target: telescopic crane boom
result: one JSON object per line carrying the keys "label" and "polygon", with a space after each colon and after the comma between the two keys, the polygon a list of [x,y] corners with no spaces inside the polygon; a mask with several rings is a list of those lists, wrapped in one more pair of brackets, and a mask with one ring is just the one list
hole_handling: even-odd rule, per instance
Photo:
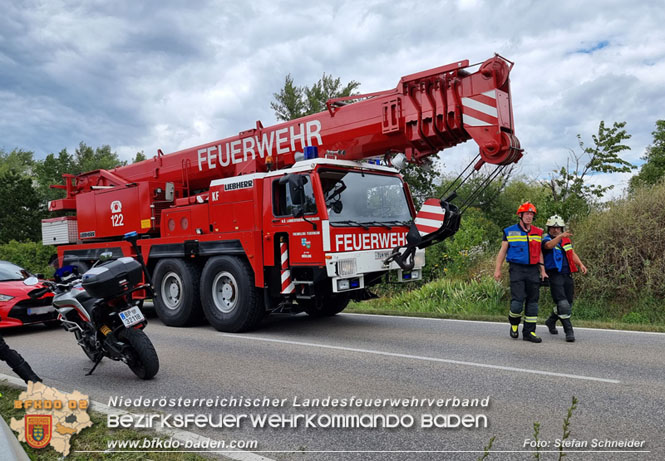
{"label": "telescopic crane boom", "polygon": [[211,180],[283,168],[295,164],[294,155],[309,146],[316,146],[319,152],[345,160],[357,160],[403,153],[408,161],[418,163],[442,150],[472,139],[478,144],[482,163],[503,164],[515,162],[523,155],[514,132],[509,76],[513,63],[498,55],[482,63],[473,73],[467,60],[402,77],[397,87],[391,90],[330,100],[326,111],[265,128],[258,120],[255,128],[243,131],[239,135],[164,155],[161,151],[151,159],[106,171],[98,170],[67,177],[65,186],[57,186],[67,190],[67,197],[48,204],[51,211],[76,209],[75,195],[103,187],[121,187],[143,181],[173,182],[180,195],[207,189]]}

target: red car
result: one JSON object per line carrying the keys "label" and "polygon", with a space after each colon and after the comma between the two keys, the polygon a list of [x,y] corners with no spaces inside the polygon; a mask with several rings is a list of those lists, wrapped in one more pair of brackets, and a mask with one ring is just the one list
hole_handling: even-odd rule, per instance
{"label": "red car", "polygon": [[57,313],[50,303],[53,296],[50,292],[37,299],[33,299],[27,294],[33,290],[43,287],[38,278],[19,266],[6,261],[0,261],[0,328],[20,326],[30,324],[57,321]]}

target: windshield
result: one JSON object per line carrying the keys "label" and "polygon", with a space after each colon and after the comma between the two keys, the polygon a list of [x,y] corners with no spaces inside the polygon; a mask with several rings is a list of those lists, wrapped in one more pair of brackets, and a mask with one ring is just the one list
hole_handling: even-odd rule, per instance
{"label": "windshield", "polygon": [[0,264],[0,281],[12,281],[23,280],[31,276],[29,272],[22,268],[18,266],[11,263],[2,261]]}
{"label": "windshield", "polygon": [[320,172],[320,178],[331,225],[351,226],[406,225],[412,218],[402,182],[399,177],[350,171],[324,170]]}

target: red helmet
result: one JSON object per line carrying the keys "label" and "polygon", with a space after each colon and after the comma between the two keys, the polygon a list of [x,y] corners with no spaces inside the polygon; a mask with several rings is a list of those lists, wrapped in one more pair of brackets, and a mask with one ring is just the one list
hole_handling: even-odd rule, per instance
{"label": "red helmet", "polygon": [[537,212],[536,208],[532,203],[528,202],[524,202],[517,210],[517,213],[515,214],[520,215],[521,213],[528,212],[533,212],[535,215]]}

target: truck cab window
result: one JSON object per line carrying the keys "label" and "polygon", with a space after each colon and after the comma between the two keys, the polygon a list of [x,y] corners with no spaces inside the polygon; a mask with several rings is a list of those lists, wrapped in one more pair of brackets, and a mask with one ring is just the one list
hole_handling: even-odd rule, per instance
{"label": "truck cab window", "polygon": [[[273,212],[275,216],[293,216],[295,207],[300,205],[293,201],[289,184],[279,184],[279,178],[274,180],[272,184],[273,200]],[[304,197],[304,215],[317,214],[317,209],[311,179],[308,175],[304,175],[305,181],[303,193]]]}

